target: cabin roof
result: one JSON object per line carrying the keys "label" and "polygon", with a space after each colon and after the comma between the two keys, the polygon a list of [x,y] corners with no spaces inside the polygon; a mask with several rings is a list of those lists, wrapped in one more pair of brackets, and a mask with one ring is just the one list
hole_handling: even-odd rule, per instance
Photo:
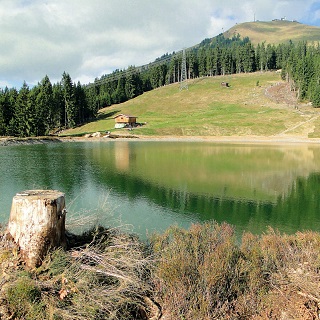
{"label": "cabin roof", "polygon": [[137,116],[129,115],[121,114],[119,114],[115,116],[114,119],[118,118],[118,117],[133,118],[137,118]]}

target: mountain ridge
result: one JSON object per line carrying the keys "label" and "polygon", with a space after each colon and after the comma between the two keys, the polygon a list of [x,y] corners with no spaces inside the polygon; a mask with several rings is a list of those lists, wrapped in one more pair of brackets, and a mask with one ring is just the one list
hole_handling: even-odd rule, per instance
{"label": "mountain ridge", "polygon": [[248,37],[253,45],[257,46],[256,45],[263,42],[274,44],[286,43],[290,41],[295,42],[295,43],[300,41],[313,42],[320,40],[320,27],[312,26],[295,21],[281,20],[274,20],[272,21],[262,21],[246,22],[235,25],[222,34],[227,38],[231,38],[235,35],[239,34],[241,38]]}
{"label": "mountain ridge", "polygon": [[[281,20],[276,19],[271,21],[258,21],[238,23],[226,31],[210,38],[204,38],[201,42],[184,49],[187,51],[196,51],[202,47],[215,46],[219,42],[219,38],[231,39],[238,36],[241,40],[247,38],[255,46],[262,43],[277,45],[283,43],[289,43],[291,40],[294,44],[300,41],[304,41],[308,43],[320,42],[320,27],[313,26],[301,23],[297,21]],[[165,53],[153,61],[135,68],[142,71],[151,67],[151,66],[171,60],[174,56],[182,54],[182,49],[169,53]],[[113,77],[117,70],[109,74],[101,76],[101,80],[106,77]]]}

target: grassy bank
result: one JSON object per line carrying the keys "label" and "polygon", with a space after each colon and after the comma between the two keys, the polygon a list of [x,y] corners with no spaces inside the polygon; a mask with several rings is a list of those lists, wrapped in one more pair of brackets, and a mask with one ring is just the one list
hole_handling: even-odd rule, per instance
{"label": "grassy bank", "polygon": [[[179,91],[179,84],[174,84],[153,90],[124,103],[108,107],[99,111],[99,118],[95,121],[74,129],[65,131],[62,135],[80,135],[100,131],[110,131],[114,133],[150,136],[244,136],[252,135],[257,136],[270,136],[288,134],[307,136],[312,133],[315,138],[319,134],[314,132],[314,128],[319,126],[318,119],[306,122],[314,117],[315,108],[300,105],[299,109],[295,109],[295,102],[288,102],[287,97],[273,97],[266,95],[266,90],[280,82],[280,74],[275,72],[268,72],[262,73],[258,72],[250,74],[239,74],[226,76],[208,77],[190,80],[188,90]],[[137,121],[144,124],[140,127],[136,128],[132,131],[114,129],[114,116],[121,113],[137,116]],[[221,86],[221,82],[227,82],[231,84],[229,88]],[[293,93],[288,93],[291,97]]]}
{"label": "grassy bank", "polygon": [[168,229],[164,234],[152,236],[148,244],[140,242],[136,237],[124,234],[115,229],[109,230],[97,228],[80,236],[68,235],[69,247],[67,251],[59,249],[48,254],[41,267],[27,272],[21,263],[18,249],[11,243],[2,237],[0,244],[0,269],[1,273],[0,310],[0,318],[8,319],[159,319],[162,314],[163,319],[317,319],[320,300],[319,288],[320,248],[320,234],[311,232],[297,233],[293,235],[281,235],[271,229],[259,237],[248,233],[244,234],[240,245],[235,238],[233,228],[226,224],[219,225],[213,222],[201,225],[197,224],[186,230],[175,227]]}

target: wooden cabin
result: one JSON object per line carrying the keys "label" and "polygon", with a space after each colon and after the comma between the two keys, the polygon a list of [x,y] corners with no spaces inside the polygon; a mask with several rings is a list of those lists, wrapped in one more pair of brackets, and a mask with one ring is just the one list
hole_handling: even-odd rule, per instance
{"label": "wooden cabin", "polygon": [[221,86],[224,87],[229,87],[229,83],[227,82],[221,82]]}
{"label": "wooden cabin", "polygon": [[137,117],[123,114],[120,114],[114,117],[115,121],[115,128],[133,127],[136,126],[136,121]]}

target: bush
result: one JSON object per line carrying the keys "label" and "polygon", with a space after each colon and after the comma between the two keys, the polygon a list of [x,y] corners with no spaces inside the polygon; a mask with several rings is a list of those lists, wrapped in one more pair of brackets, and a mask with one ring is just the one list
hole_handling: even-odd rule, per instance
{"label": "bush", "polygon": [[155,277],[154,281],[155,291],[166,315],[166,319],[230,319],[267,318],[277,319],[281,318],[312,319],[317,317],[318,304],[320,300],[319,288],[320,284],[320,234],[311,232],[299,233],[292,235],[283,235],[270,229],[264,234],[260,236],[244,233],[240,247],[234,235],[233,229],[227,224],[210,223],[193,225],[188,231],[173,226],[162,235],[154,235],[151,241],[157,262],[154,271]]}
{"label": "bush", "polygon": [[195,224],[188,231],[174,227],[169,229],[165,234],[154,236],[152,243],[158,262],[155,273],[156,277],[155,285],[162,301],[173,319],[211,319],[217,317],[221,317],[229,312],[233,302],[244,290],[246,280],[241,272],[241,253],[237,245],[233,229],[226,224],[207,223],[203,225]]}

